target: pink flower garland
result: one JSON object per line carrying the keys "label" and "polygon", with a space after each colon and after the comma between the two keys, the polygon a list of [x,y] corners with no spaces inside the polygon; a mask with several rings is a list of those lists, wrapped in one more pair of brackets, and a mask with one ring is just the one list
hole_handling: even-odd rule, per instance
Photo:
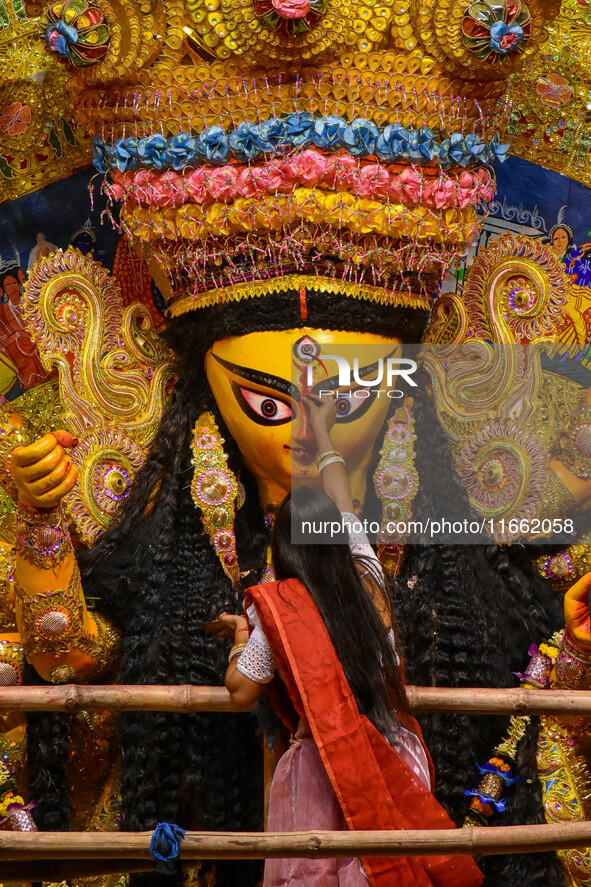
{"label": "pink flower garland", "polygon": [[272,161],[260,166],[239,167],[231,165],[216,168],[203,166],[186,175],[172,171],[161,173],[150,170],[140,170],[134,173],[114,172],[114,182],[107,186],[107,193],[114,199],[163,207],[194,203],[230,202],[240,197],[261,197],[271,194],[290,194],[297,186],[314,187],[322,184],[333,190],[351,192],[360,197],[384,200],[405,204],[412,203],[437,209],[474,206],[480,201],[490,201],[495,193],[495,182],[489,170],[463,171],[457,177],[442,173],[436,178],[428,178],[412,166],[394,174],[378,163],[361,164],[349,155],[326,157],[317,151],[310,149],[289,159]]}

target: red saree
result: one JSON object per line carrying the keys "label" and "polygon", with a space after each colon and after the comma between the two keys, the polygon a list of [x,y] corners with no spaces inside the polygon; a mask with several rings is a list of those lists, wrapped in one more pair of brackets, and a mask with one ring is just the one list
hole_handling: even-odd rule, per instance
{"label": "red saree", "polygon": [[[307,718],[319,753],[348,825],[351,830],[454,828],[453,823],[433,796],[367,718],[360,714],[325,626],[308,592],[299,580],[291,579],[252,587],[245,592],[246,606],[254,603],[264,632],[274,654],[284,687],[276,679],[268,686],[271,702],[288,728],[295,733],[299,716]],[[382,858],[363,858],[363,866],[371,884],[379,887],[478,887],[483,877],[472,858],[458,856],[436,857]]]}

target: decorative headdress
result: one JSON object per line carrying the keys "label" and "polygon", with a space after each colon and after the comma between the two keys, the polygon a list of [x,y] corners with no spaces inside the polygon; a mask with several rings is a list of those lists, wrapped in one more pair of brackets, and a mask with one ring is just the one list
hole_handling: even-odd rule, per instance
{"label": "decorative headdress", "polygon": [[96,235],[92,227],[92,224],[90,218],[86,220],[86,221],[82,227],[78,229],[72,234],[71,239],[72,244],[78,237],[82,235],[86,235],[94,245],[96,242]]}
{"label": "decorative headdress", "polygon": [[10,249],[0,254],[0,274],[2,274],[6,271],[20,266],[20,254],[15,245],[11,242]]}
{"label": "decorative headdress", "polygon": [[544,37],[543,26],[559,7],[538,0],[460,3],[455,0],[389,0],[378,6],[359,0],[248,0],[195,0],[184,5],[178,0],[141,4],[127,0],[112,6],[104,0],[80,1],[80,13],[71,1],[51,5],[42,24],[49,45],[63,56],[93,33],[108,47],[76,69],[71,86],[80,118],[94,134],[95,166],[110,177],[105,184],[111,197],[122,202],[120,222],[148,263],[174,314],[234,298],[256,297],[305,285],[388,303],[427,308],[447,270],[471,242],[478,229],[477,209],[494,194],[494,179],[486,164],[504,159],[508,146],[500,144],[498,107],[508,76]]}

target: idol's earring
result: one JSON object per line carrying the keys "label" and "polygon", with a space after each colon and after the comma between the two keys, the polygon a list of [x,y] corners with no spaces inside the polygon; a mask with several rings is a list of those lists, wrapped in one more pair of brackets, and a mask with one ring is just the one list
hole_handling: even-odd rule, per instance
{"label": "idol's earring", "polygon": [[405,405],[397,410],[395,414],[390,418],[380,454],[380,458],[374,478],[376,492],[382,503],[382,519],[378,536],[378,553],[387,574],[392,577],[397,574],[409,522],[412,518],[412,507],[419,484],[419,478],[414,464],[415,458],[414,446],[416,439],[410,405]]}
{"label": "idol's earring", "polygon": [[204,412],[199,417],[193,429],[192,449],[194,470],[191,486],[191,495],[196,506],[201,512],[205,530],[226,574],[234,586],[238,585],[240,576],[234,531],[234,523],[239,487],[236,477],[226,464],[228,458],[223,449],[224,440],[221,436],[212,412]]}

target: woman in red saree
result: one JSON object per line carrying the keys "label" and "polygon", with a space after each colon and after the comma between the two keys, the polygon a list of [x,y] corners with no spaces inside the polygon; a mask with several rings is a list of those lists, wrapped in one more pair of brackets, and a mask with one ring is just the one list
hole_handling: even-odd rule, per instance
{"label": "woman in red saree", "polygon": [[[276,579],[245,591],[247,617],[221,614],[218,634],[235,637],[225,681],[234,702],[251,707],[266,688],[274,709],[293,734],[292,745],[278,764],[271,790],[267,828],[275,832],[299,830],[453,828],[452,822],[430,792],[430,763],[416,723],[410,715],[389,622],[377,559],[365,539],[354,538],[352,547],[365,557],[354,559],[345,528],[339,541],[327,544],[292,545],[292,529],[303,521],[355,523],[345,469],[330,440],[331,404],[309,401],[308,406],[318,445],[323,485],[330,496],[310,487],[300,488],[287,497],[278,511],[272,541],[272,557]],[[458,857],[342,859],[273,859],[266,862],[264,887],[367,887],[368,882],[376,887],[477,887],[483,878],[472,858]]]}

